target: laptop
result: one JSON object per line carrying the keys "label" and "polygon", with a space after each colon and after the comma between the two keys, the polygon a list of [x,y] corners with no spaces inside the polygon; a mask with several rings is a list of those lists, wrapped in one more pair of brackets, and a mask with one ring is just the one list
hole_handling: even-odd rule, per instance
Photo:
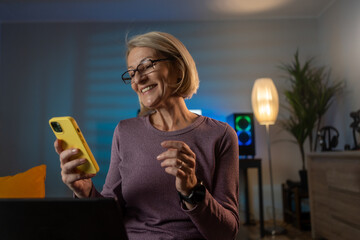
{"label": "laptop", "polygon": [[112,199],[82,199],[66,198],[62,199],[54,198],[46,198],[44,199],[0,199],[0,238],[5,240],[9,239],[13,240],[20,239],[42,239],[51,240],[74,239],[107,239],[128,240],[124,225],[123,225],[121,209],[116,200]]}

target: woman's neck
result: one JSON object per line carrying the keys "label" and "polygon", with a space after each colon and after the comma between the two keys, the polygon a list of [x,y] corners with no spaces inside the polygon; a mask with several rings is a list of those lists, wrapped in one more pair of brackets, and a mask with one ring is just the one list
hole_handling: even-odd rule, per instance
{"label": "woman's neck", "polygon": [[187,109],[185,102],[183,98],[179,97],[180,98],[174,98],[165,106],[156,110],[155,114],[150,115],[150,121],[153,126],[158,129],[162,131],[174,131],[182,129],[188,126],[193,123],[198,116]]}

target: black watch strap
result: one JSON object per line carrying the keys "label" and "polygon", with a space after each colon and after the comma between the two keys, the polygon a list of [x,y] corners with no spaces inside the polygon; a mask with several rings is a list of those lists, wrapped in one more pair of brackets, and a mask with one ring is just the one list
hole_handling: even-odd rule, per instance
{"label": "black watch strap", "polygon": [[200,203],[205,198],[206,190],[206,189],[202,182],[199,182],[193,189],[189,196],[185,196],[178,192],[180,199],[191,204],[195,204],[193,205]]}

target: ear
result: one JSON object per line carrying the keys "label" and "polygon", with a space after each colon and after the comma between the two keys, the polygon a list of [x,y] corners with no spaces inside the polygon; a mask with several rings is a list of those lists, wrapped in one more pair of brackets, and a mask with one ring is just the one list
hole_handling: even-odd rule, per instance
{"label": "ear", "polygon": [[177,80],[178,83],[182,81],[184,79],[184,75],[185,75],[183,71],[184,70],[181,70],[178,66],[177,71],[177,78],[178,82]]}
{"label": "ear", "polygon": [[177,81],[177,83],[179,83],[184,79],[185,73],[185,68],[183,63],[178,60],[173,60],[175,61],[171,61],[171,65],[172,69],[173,70],[175,75],[176,75]]}

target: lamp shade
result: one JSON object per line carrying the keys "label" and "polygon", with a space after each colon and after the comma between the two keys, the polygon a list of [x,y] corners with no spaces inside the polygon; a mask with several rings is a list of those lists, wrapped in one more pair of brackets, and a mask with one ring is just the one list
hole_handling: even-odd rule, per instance
{"label": "lamp shade", "polygon": [[279,109],[279,100],[277,91],[272,79],[268,78],[260,78],[255,81],[252,91],[252,99],[251,97],[253,111],[256,118],[260,125],[270,125],[274,124],[277,118],[278,113]]}

